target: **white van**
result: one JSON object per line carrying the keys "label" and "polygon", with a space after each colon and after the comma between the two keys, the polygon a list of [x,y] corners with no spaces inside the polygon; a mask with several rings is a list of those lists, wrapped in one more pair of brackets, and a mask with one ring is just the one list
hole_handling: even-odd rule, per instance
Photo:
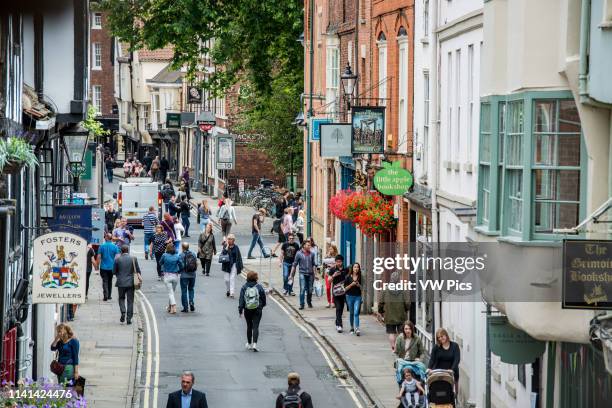
{"label": "white van", "polygon": [[163,211],[163,202],[161,192],[161,185],[150,178],[129,178],[124,182],[120,182],[117,200],[120,212],[123,217],[127,218],[128,224],[141,225],[143,216],[147,213],[150,206],[154,207],[160,219]]}

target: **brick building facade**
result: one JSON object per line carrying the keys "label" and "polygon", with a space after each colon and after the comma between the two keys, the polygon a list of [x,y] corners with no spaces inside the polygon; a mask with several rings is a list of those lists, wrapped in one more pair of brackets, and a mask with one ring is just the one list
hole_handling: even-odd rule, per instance
{"label": "brick building facade", "polygon": [[99,12],[91,12],[90,47],[90,100],[93,105],[103,117],[116,114],[116,104],[114,96],[114,71],[112,57],[113,40],[108,30],[106,17],[105,13]]}

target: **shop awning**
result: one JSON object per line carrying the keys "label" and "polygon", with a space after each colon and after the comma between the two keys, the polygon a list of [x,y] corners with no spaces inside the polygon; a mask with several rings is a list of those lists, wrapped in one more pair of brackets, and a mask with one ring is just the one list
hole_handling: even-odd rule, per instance
{"label": "shop awning", "polygon": [[412,203],[425,209],[431,209],[431,197],[426,195],[421,192],[417,191],[412,191],[414,192],[409,192],[402,195]]}
{"label": "shop awning", "polygon": [[135,132],[130,132],[126,133],[127,138],[134,142],[140,142],[140,138],[138,134]]}
{"label": "shop awning", "polygon": [[143,131],[140,131],[141,139],[141,144],[150,145],[154,144],[151,136],[149,132],[145,130],[141,130]]}

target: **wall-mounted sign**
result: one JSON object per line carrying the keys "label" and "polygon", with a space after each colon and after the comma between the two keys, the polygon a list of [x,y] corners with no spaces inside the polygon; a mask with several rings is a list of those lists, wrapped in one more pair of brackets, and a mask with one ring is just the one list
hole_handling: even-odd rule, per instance
{"label": "wall-mounted sign", "polygon": [[101,245],[104,239],[105,225],[105,210],[102,208],[92,207],[92,237],[90,243],[93,245]]}
{"label": "wall-mounted sign", "polygon": [[54,232],[37,237],[33,242],[33,289],[32,297],[33,303],[80,304],[85,302],[87,251],[87,241],[81,237],[73,234],[62,232]]}
{"label": "wall-mounted sign", "polygon": [[569,309],[589,309],[612,310],[612,241],[600,240],[568,240],[563,241],[563,274],[562,307]]}
{"label": "wall-mounted sign", "polygon": [[492,353],[500,357],[501,361],[508,364],[526,364],[533,363],[537,357],[541,356],[545,350],[545,342],[537,340],[532,337],[523,331],[516,328],[509,323],[506,316],[489,316],[488,321],[489,335]]}
{"label": "wall-mounted sign", "polygon": [[216,155],[217,169],[222,170],[231,170],[235,168],[235,139],[233,135],[218,135],[216,138]]}
{"label": "wall-mounted sign", "polygon": [[166,113],[166,127],[169,128],[180,128],[181,126],[181,114],[179,113]]}
{"label": "wall-mounted sign", "polygon": [[377,107],[352,107],[352,154],[382,154],[384,151],[384,136],[385,114],[385,108]]}
{"label": "wall-mounted sign", "polygon": [[309,141],[313,142],[314,141],[320,141],[320,125],[324,123],[331,123],[331,119],[321,118],[312,118],[310,119],[309,130]]}
{"label": "wall-mounted sign", "polygon": [[375,188],[382,194],[391,196],[402,195],[413,185],[413,177],[410,171],[402,168],[400,162],[382,162],[383,169],[376,173],[373,179]]}
{"label": "wall-mounted sign", "polygon": [[[59,206],[55,206],[55,218],[48,220],[49,228],[54,232],[61,232],[74,234],[80,236],[86,240],[86,242],[90,242],[92,233],[92,205],[63,205]],[[79,199],[84,201],[84,197]]]}
{"label": "wall-mounted sign", "polygon": [[190,104],[201,104],[203,95],[202,90],[194,86],[189,86],[187,90],[187,103]]}
{"label": "wall-mounted sign", "polygon": [[350,156],[352,155],[351,146],[351,124],[345,123],[320,123],[320,156],[323,158],[334,158]]}
{"label": "wall-mounted sign", "polygon": [[212,112],[208,111],[203,111],[196,117],[196,123],[202,132],[209,132],[216,124],[216,120],[215,116]]}

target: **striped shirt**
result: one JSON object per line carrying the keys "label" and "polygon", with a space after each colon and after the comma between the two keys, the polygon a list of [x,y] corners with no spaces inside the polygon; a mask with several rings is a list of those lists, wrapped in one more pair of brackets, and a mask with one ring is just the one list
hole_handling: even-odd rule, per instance
{"label": "striped shirt", "polygon": [[154,233],[155,231],[155,226],[160,223],[159,222],[159,221],[156,214],[152,212],[148,212],[148,213],[144,215],[142,221],[144,229],[144,233]]}

